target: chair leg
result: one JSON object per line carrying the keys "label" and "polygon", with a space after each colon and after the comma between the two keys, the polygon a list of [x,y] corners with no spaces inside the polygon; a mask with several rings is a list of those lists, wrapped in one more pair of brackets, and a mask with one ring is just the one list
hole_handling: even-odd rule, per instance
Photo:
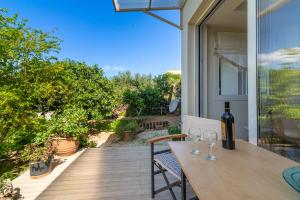
{"label": "chair leg", "polygon": [[151,144],[151,196],[153,200],[155,196],[155,184],[154,175],[155,177],[154,172],[154,144]]}
{"label": "chair leg", "polygon": [[173,187],[168,180],[168,179],[165,173],[165,170],[157,163],[158,168],[161,170],[163,177],[165,181],[170,192],[173,199],[173,200],[177,200],[173,190],[172,187]]}
{"label": "chair leg", "polygon": [[181,198],[182,200],[186,200],[186,178],[184,173],[181,169]]}

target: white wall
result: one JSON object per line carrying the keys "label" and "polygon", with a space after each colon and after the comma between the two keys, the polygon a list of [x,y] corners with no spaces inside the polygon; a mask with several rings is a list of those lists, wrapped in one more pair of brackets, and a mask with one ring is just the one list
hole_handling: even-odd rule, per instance
{"label": "white wall", "polygon": [[[233,38],[237,35],[245,35],[240,30],[219,28],[208,28],[207,35],[208,33],[207,40],[208,44],[207,49],[203,49],[208,52],[207,59],[207,74],[208,78],[206,84],[208,89],[207,95],[202,98],[207,98],[207,118],[219,120],[221,115],[224,111],[224,101],[230,101],[231,113],[234,115],[236,124],[236,138],[248,140],[248,131],[244,128],[248,126],[248,117],[247,96],[224,96],[218,94],[219,86],[219,58],[215,55],[217,43],[217,33],[221,33],[224,31],[229,35],[233,36],[226,38],[228,43],[228,51],[237,52],[243,53],[247,51],[246,47],[247,41],[246,43],[247,38],[246,36],[239,39],[240,45],[234,44]],[[238,81],[230,80],[234,82],[230,85],[235,86]],[[232,43],[230,47],[230,42]],[[245,45],[241,44],[245,43]],[[227,81],[231,79],[226,80]]]}
{"label": "white wall", "polygon": [[198,107],[198,65],[198,45],[197,23],[203,19],[208,12],[213,6],[216,2],[216,0],[188,0],[184,7],[182,12],[183,14],[182,18],[182,22],[183,28],[181,36],[182,46],[181,54],[182,64],[181,62],[182,70],[182,115],[192,115],[197,116],[199,108]]}

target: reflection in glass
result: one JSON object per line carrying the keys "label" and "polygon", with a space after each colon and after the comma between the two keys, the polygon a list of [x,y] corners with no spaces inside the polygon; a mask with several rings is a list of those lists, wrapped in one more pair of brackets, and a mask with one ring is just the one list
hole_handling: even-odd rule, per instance
{"label": "reflection in glass", "polygon": [[258,90],[259,94],[258,98],[259,114],[259,128],[260,144],[265,147],[275,152],[300,162],[300,19],[300,0],[258,0]]}
{"label": "reflection in glass", "polygon": [[233,55],[221,56],[219,60],[219,95],[228,95],[232,96],[243,95],[247,95],[248,86],[247,85],[248,80],[247,79],[247,66],[239,64],[237,61],[240,60],[246,60],[246,55],[241,55],[235,54]]}

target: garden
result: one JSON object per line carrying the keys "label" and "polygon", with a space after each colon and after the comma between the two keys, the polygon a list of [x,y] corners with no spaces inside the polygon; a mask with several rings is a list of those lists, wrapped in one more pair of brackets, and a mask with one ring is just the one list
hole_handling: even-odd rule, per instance
{"label": "garden", "polygon": [[[131,140],[140,129],[143,116],[164,115],[168,112],[167,106],[172,98],[180,99],[180,75],[169,73],[156,76],[139,74],[134,74],[128,71],[120,73],[113,77],[106,77],[103,70],[98,65],[89,65],[84,62],[67,59],[61,60],[57,58],[62,40],[56,37],[54,32],[47,33],[40,30],[29,27],[26,20],[21,19],[18,15],[9,16],[7,10],[1,8],[0,13],[0,135],[0,189],[4,180],[8,179],[12,180],[29,167],[33,176],[40,176],[39,171],[34,171],[37,167],[45,171],[49,170],[53,154],[66,156],[72,154],[80,147],[95,147],[95,143],[89,139],[89,136],[104,131],[112,131],[116,133],[119,140]],[[177,131],[173,127],[172,133]]]}

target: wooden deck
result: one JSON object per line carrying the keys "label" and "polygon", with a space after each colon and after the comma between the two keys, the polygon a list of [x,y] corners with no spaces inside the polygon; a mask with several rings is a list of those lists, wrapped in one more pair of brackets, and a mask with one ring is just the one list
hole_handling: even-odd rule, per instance
{"label": "wooden deck", "polygon": [[[46,200],[53,200],[58,199],[62,200],[91,199],[99,199],[104,200],[108,199],[113,200],[151,200],[150,189],[150,151],[149,146],[138,146],[136,147],[110,147],[89,149],[86,151],[47,188],[37,199]],[[168,191],[166,191],[156,196],[156,200],[170,200],[171,197]],[[157,179],[156,184],[159,186],[165,185],[160,175]],[[179,196],[180,189],[175,188],[175,192],[179,200],[180,194]],[[188,185],[188,197],[192,196],[191,188]]]}

